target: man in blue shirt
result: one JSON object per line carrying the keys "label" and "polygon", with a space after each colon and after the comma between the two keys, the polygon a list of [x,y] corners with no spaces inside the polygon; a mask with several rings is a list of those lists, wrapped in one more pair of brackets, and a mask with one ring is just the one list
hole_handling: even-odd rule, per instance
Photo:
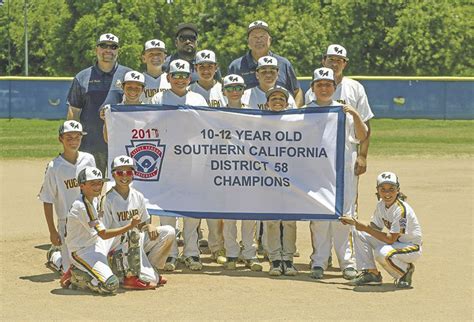
{"label": "man in blue shirt", "polygon": [[258,82],[255,75],[258,59],[264,56],[273,56],[278,60],[279,72],[276,84],[286,88],[294,97],[298,108],[304,104],[303,93],[301,89],[294,70],[290,62],[285,58],[275,54],[270,51],[271,39],[270,32],[268,24],[263,21],[253,21],[248,28],[248,45],[250,49],[245,55],[235,60],[229,65],[228,74],[237,74],[242,76],[246,82],[247,89],[258,86]]}
{"label": "man in blue shirt", "polygon": [[96,162],[96,165],[104,174],[107,167],[107,145],[104,141],[102,131],[104,122],[100,119],[99,110],[104,104],[116,104],[122,101],[123,93],[120,82],[126,72],[132,69],[118,64],[117,61],[119,46],[119,41],[118,37],[110,33],[100,35],[96,45],[96,52],[97,60],[96,64],[79,72],[74,79],[68,94],[68,111],[67,120],[72,119],[80,122],[84,126],[84,131],[88,132],[88,137],[82,140],[81,150],[93,154]]}

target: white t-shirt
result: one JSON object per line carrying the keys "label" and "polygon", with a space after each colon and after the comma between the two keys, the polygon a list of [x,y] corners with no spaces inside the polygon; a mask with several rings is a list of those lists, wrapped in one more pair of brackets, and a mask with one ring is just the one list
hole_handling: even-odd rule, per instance
{"label": "white t-shirt", "polygon": [[222,90],[222,85],[220,82],[216,82],[216,84],[209,90],[207,90],[201,86],[198,82],[194,82],[187,88],[191,91],[197,93],[201,95],[205,98],[207,102],[209,107],[222,107],[227,106],[221,103],[224,101],[224,96]]}
{"label": "white t-shirt", "polygon": [[74,252],[93,245],[96,243],[98,236],[98,232],[106,229],[102,222],[98,217],[98,213],[97,209],[99,203],[97,198],[94,199],[92,204],[81,194],[73,203],[67,217],[66,232],[67,230],[66,239],[66,243],[70,252]]}
{"label": "white t-shirt", "polygon": [[399,233],[401,234],[397,241],[405,243],[411,243],[421,245],[422,243],[422,234],[420,225],[413,209],[404,201],[397,199],[394,204],[387,209],[382,199],[377,203],[376,208],[372,217],[371,220],[377,227],[381,228],[386,227],[390,233]]}
{"label": "white t-shirt", "polygon": [[[345,145],[344,152],[344,159],[345,163],[344,170],[344,200],[343,213],[346,214],[355,215],[356,209],[356,204],[358,185],[358,177],[355,175],[354,168],[356,162],[358,149],[357,147],[360,142],[355,135],[354,121],[352,115],[346,113]],[[322,107],[314,101],[304,107],[313,108],[319,108]],[[341,106],[341,103],[333,100],[329,106]]]}
{"label": "white t-shirt", "polygon": [[[258,86],[245,90],[241,100],[243,104],[244,104],[250,107],[248,108],[264,110],[267,99],[264,91]],[[288,109],[296,109],[297,107],[296,103],[291,93],[288,100]]]}
{"label": "white t-shirt", "polygon": [[131,223],[131,218],[135,215],[139,215],[142,223],[147,221],[151,218],[147,210],[144,197],[142,193],[130,186],[130,190],[127,199],[125,199],[113,188],[108,191],[106,195],[104,207],[104,216],[103,220],[106,228],[121,228]]}
{"label": "white t-shirt", "polygon": [[152,104],[156,104],[177,106],[181,105],[194,106],[208,106],[207,102],[203,96],[197,93],[191,91],[187,91],[186,95],[180,96],[176,95],[172,90],[166,90],[166,91],[158,93],[152,98]]}
{"label": "white t-shirt", "polygon": [[76,164],[72,164],[60,155],[48,163],[45,174],[44,181],[38,196],[39,200],[45,203],[49,203],[53,204],[58,220],[65,220],[68,212],[73,202],[80,194],[80,189],[77,180],[78,173],[87,166],[96,167],[94,156],[88,153],[79,151],[79,153]]}
{"label": "white t-shirt", "polygon": [[[357,110],[360,115],[363,122],[367,122],[369,120],[374,117],[374,115],[370,107],[366,93],[364,88],[362,84],[355,80],[343,76],[342,82],[337,85],[335,93],[333,95],[333,99],[343,104],[347,104],[353,106]],[[315,94],[310,87],[305,94],[305,104],[309,104],[310,102],[315,100]]]}
{"label": "white t-shirt", "polygon": [[146,104],[150,104],[153,96],[158,93],[166,90],[171,88],[171,86],[167,79],[167,73],[163,73],[156,78],[152,76],[145,72],[144,71],[145,81],[145,87],[144,92],[140,98],[140,100]]}

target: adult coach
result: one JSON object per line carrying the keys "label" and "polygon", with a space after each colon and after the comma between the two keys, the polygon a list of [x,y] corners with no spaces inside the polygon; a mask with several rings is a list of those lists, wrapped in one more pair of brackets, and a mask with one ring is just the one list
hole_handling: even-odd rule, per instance
{"label": "adult coach", "polygon": [[120,81],[130,69],[117,63],[119,47],[119,38],[111,33],[107,33],[101,35],[97,41],[95,50],[97,59],[96,63],[92,66],[80,71],[75,77],[68,94],[68,106],[69,106],[67,118],[78,121],[83,125],[84,129],[88,134],[82,141],[81,150],[92,154],[96,161],[96,165],[104,174],[107,167],[107,145],[103,138],[102,130],[104,124],[99,115],[99,111],[100,107],[106,104],[114,104],[122,102],[123,93]]}
{"label": "adult coach", "polygon": [[[346,49],[342,46],[337,44],[331,44],[327,49],[326,54],[323,56],[322,65],[333,70],[336,83],[336,90],[332,98],[340,103],[353,106],[357,111],[368,128],[368,134],[366,139],[360,143],[358,155],[355,167],[355,175],[360,175],[366,172],[368,150],[370,137],[370,127],[369,120],[375,116],[370,107],[366,93],[362,84],[355,80],[343,76],[343,72],[347,65],[349,60]],[[308,104],[315,100],[315,96],[311,88],[305,93],[305,103]]]}
{"label": "adult coach", "polygon": [[270,51],[270,47],[272,39],[270,32],[269,25],[263,21],[253,21],[248,27],[247,31],[249,51],[243,56],[234,60],[228,67],[228,74],[237,74],[242,76],[246,82],[247,89],[255,87],[259,85],[256,75],[257,63],[260,58],[266,56],[271,56],[277,58],[279,69],[278,78],[276,84],[285,88],[292,94],[299,108],[304,104],[303,93],[301,89],[294,70],[290,62],[284,57],[277,55]]}
{"label": "adult coach", "polygon": [[[177,26],[176,33],[175,44],[177,51],[173,54],[167,57],[162,67],[164,72],[169,73],[170,62],[174,61],[178,59],[185,60],[190,64],[191,76],[191,83],[196,82],[199,78],[195,67],[195,58],[197,50],[198,42],[198,29],[196,25],[191,23],[182,23]],[[213,78],[219,81],[221,80],[221,74],[219,68]]]}

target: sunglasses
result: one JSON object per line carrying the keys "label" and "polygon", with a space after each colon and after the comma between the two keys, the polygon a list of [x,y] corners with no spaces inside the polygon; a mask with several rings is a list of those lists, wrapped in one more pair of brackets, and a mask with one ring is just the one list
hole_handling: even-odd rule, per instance
{"label": "sunglasses", "polygon": [[111,44],[101,43],[97,45],[99,47],[103,49],[107,49],[108,48],[114,50],[118,49],[120,47],[116,44]]}
{"label": "sunglasses", "polygon": [[194,35],[179,35],[178,37],[179,41],[184,42],[188,40],[191,42],[195,42],[197,39],[198,38]]}
{"label": "sunglasses", "polygon": [[171,76],[173,79],[185,79],[189,78],[189,74],[187,73],[175,73],[171,74]]}
{"label": "sunglasses", "polygon": [[237,91],[239,92],[244,90],[244,86],[236,85],[234,86],[227,86],[223,88],[227,91]]}
{"label": "sunglasses", "polygon": [[135,172],[134,170],[115,170],[114,173],[118,176],[133,176]]}

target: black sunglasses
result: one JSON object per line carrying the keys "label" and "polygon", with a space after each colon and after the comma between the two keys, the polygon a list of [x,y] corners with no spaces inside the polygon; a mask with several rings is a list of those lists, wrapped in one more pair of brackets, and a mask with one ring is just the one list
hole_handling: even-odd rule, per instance
{"label": "black sunglasses", "polygon": [[109,48],[110,49],[115,50],[119,48],[120,47],[116,44],[111,44],[101,43],[97,45],[99,47],[103,49]]}
{"label": "black sunglasses", "polygon": [[188,40],[191,42],[195,42],[197,39],[198,38],[194,35],[179,35],[178,37],[179,41],[184,42]]}

